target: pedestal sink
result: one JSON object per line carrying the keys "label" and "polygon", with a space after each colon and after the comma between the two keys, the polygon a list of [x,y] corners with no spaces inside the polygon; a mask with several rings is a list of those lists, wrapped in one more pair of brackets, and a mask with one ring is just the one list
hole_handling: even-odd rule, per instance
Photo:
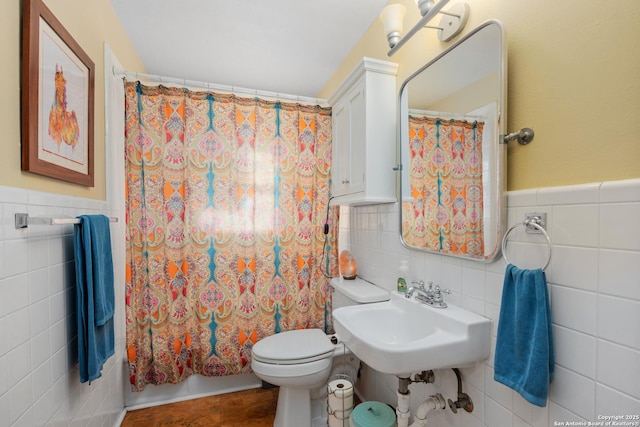
{"label": "pedestal sink", "polygon": [[491,325],[489,319],[451,304],[446,309],[435,308],[412,299],[408,299],[402,294],[392,291],[390,301],[337,308],[333,313],[334,325],[336,332],[349,349],[361,360],[375,370],[384,373],[407,377],[412,373],[425,370],[460,367],[489,357],[491,338]]}

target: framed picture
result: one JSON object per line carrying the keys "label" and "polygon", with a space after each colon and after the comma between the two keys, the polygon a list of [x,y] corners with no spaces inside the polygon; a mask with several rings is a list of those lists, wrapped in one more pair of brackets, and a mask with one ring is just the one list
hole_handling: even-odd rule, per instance
{"label": "framed picture", "polygon": [[94,88],[95,74],[94,63],[41,0],[23,0],[22,68],[21,72],[22,86],[21,100],[22,122],[22,170],[90,187],[94,187]]}

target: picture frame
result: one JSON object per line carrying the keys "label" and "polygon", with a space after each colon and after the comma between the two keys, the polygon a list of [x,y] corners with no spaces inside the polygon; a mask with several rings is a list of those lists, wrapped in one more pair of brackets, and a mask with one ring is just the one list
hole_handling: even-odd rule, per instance
{"label": "picture frame", "polygon": [[95,66],[91,59],[41,0],[23,0],[22,34],[21,107],[22,151],[21,166],[22,170],[89,187],[94,187],[94,110]]}

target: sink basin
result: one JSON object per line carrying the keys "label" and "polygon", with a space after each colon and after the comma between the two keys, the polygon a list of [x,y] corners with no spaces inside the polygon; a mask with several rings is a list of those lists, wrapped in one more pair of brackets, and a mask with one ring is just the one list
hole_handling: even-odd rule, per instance
{"label": "sink basin", "polygon": [[333,313],[334,327],[339,337],[357,357],[376,371],[408,378],[411,373],[434,369],[460,367],[489,357],[491,338],[491,325],[489,319],[451,304],[445,309],[435,308],[406,297],[402,294],[393,291],[389,301],[337,308]]}

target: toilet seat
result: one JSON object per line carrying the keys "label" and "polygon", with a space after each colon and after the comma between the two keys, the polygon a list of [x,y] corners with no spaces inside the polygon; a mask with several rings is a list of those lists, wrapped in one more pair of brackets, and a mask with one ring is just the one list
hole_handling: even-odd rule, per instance
{"label": "toilet seat", "polygon": [[[261,378],[275,385],[282,385],[278,382],[286,378],[296,378],[298,379],[315,377],[321,383],[325,382],[332,366],[332,358],[326,358],[307,363],[285,364],[277,364],[265,362],[253,358],[251,365],[253,371]],[[316,380],[304,379],[305,383],[315,383]]]}
{"label": "toilet seat", "polygon": [[252,349],[252,356],[254,360],[264,363],[279,365],[292,365],[308,363],[329,358],[333,355],[334,350],[334,346],[330,341],[328,336],[320,329],[302,329],[283,332],[270,336],[261,340],[254,345]]}

